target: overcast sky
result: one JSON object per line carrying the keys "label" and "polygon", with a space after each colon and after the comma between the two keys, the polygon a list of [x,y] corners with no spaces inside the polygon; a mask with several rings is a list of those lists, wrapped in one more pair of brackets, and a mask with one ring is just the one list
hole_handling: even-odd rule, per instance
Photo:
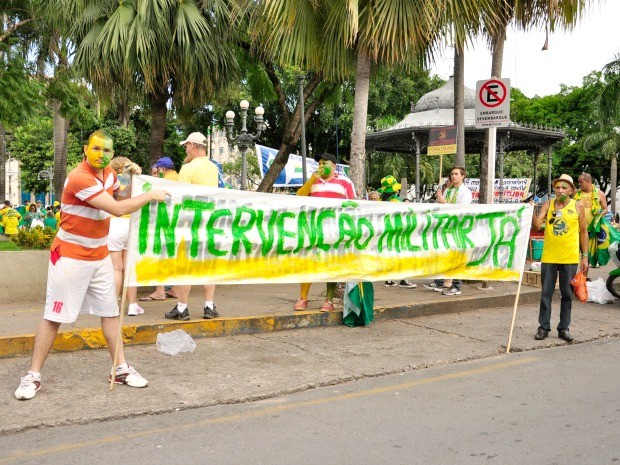
{"label": "overcast sky", "polygon": [[[519,88],[527,97],[555,94],[560,91],[560,84],[571,86],[581,86],[583,77],[592,71],[601,69],[604,65],[613,60],[615,55],[620,54],[620,0],[603,0],[601,4],[592,6],[574,30],[566,33],[558,31],[550,33],[548,51],[541,50],[545,41],[545,30],[533,30],[527,33],[508,31],[505,47],[502,77],[511,79],[511,86]],[[465,53],[465,86],[476,89],[476,81],[490,78],[491,60],[490,53],[484,41],[478,41]],[[453,61],[453,52],[450,48],[442,57],[438,57],[436,64],[430,69],[444,79],[452,75]]]}

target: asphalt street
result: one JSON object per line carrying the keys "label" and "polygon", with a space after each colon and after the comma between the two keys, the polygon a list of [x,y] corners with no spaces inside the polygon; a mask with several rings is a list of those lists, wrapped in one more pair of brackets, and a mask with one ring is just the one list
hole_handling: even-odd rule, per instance
{"label": "asphalt street", "polygon": [[[606,338],[589,342],[487,357],[383,376],[375,376],[252,402],[174,411],[155,416],[141,415],[132,418],[39,430],[6,435],[0,438],[1,464],[52,464],[115,463],[150,464],[168,463],[261,464],[449,464],[479,464],[483,463],[597,465],[617,463],[620,459],[618,436],[620,420],[620,359],[614,355],[620,350],[620,338]],[[79,386],[66,397],[78,395]]]}

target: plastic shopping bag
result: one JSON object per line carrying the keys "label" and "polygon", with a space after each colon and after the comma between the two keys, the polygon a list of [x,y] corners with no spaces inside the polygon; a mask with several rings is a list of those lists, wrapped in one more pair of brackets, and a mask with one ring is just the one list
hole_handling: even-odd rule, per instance
{"label": "plastic shopping bag", "polygon": [[571,284],[573,287],[575,297],[583,303],[585,303],[588,299],[588,288],[586,284],[586,280],[587,278],[585,274],[580,270],[571,280]]}
{"label": "plastic shopping bag", "polygon": [[601,278],[599,278],[595,281],[587,282],[588,296],[587,301],[602,304],[614,303],[614,296],[607,290],[605,281]]}

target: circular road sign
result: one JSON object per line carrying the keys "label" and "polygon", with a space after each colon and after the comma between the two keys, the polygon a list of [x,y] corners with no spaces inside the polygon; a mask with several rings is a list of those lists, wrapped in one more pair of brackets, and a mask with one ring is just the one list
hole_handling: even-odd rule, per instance
{"label": "circular road sign", "polygon": [[486,108],[494,108],[501,105],[504,101],[508,93],[506,87],[502,81],[494,79],[486,82],[481,86],[479,93],[479,100]]}

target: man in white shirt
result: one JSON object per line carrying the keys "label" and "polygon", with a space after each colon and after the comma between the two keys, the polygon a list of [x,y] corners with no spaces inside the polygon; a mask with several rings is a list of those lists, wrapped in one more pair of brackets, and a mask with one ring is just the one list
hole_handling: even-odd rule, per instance
{"label": "man in white shirt", "polygon": [[[450,172],[450,180],[447,188],[444,193],[440,188],[436,195],[437,203],[468,204],[472,204],[472,192],[463,184],[466,174],[464,167],[454,166]],[[461,295],[461,281],[456,279],[454,280],[437,280],[428,284],[424,284],[425,288],[440,292],[444,295]]]}

